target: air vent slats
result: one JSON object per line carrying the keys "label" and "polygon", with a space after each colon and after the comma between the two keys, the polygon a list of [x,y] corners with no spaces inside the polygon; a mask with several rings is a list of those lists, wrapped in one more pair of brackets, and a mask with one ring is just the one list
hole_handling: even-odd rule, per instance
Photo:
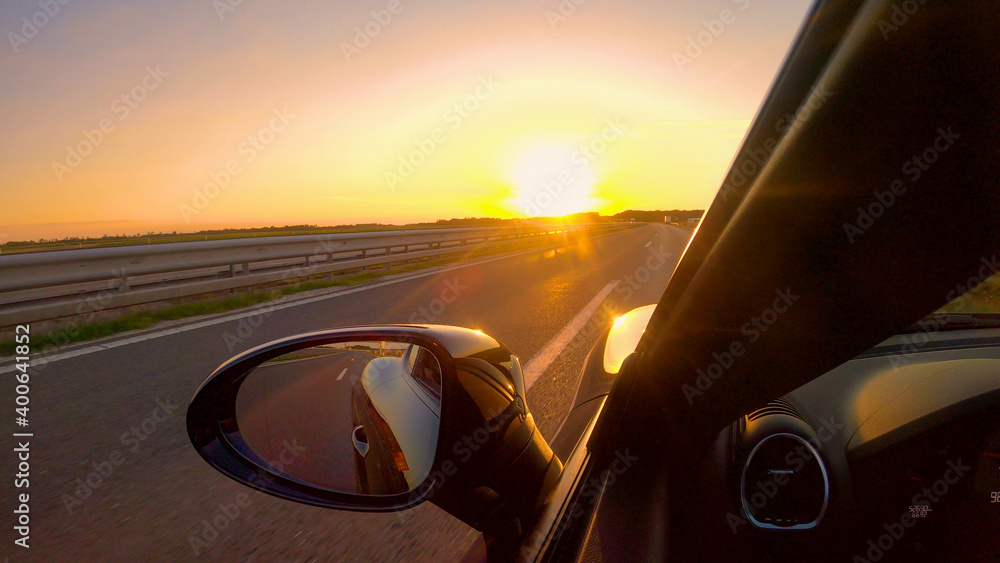
{"label": "air vent slats", "polygon": [[784,398],[780,398],[770,402],[765,406],[747,415],[747,421],[753,421],[768,415],[777,414],[782,414],[794,417],[800,420],[805,420],[802,416],[790,401]]}

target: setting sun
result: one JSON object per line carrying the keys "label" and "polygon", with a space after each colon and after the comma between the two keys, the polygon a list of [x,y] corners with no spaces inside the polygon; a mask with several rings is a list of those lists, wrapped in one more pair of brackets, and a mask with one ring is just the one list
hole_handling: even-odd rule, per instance
{"label": "setting sun", "polygon": [[514,202],[516,210],[527,216],[559,216],[588,211],[595,211],[601,202],[593,197],[593,187],[598,181],[593,175],[589,161],[578,151],[562,143],[546,142],[531,146],[522,153],[513,170],[513,182],[516,188]]}

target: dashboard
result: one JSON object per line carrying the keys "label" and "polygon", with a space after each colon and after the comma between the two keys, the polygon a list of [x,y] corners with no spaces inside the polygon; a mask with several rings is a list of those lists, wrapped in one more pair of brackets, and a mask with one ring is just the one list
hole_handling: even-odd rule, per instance
{"label": "dashboard", "polygon": [[912,346],[913,335],[900,335],[738,420],[721,432],[716,444],[716,472],[725,482],[725,525],[749,560],[932,561],[951,560],[1000,561],[1000,392],[1000,329],[923,333],[919,347]]}

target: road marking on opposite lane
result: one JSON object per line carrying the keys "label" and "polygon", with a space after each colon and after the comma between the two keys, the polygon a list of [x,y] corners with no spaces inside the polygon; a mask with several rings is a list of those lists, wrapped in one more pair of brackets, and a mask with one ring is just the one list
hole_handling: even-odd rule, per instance
{"label": "road marking on opposite lane", "polygon": [[[416,279],[428,277],[455,270],[507,259],[559,247],[564,245],[558,244],[503,255],[482,260],[427,270],[415,274],[375,283],[301,299],[284,302],[280,300],[266,302],[234,314],[211,318],[201,321],[161,330],[103,343],[96,344],[50,355],[39,354],[45,365],[59,361],[171,335],[234,321],[261,314],[262,309],[271,312],[370,290]],[[16,371],[16,364],[12,363],[0,367],[0,374]],[[592,240],[630,231],[625,230],[592,237]]]}
{"label": "road marking on opposite lane", "polygon": [[652,243],[652,241],[649,241],[645,246],[645,248],[648,248]]}
{"label": "road marking on opposite lane", "polygon": [[607,285],[551,340],[530,360],[523,367],[523,373],[525,381],[525,389],[529,390],[556,358],[560,355],[593,315],[610,293],[621,281],[615,280]]}
{"label": "road marking on opposite lane", "polygon": [[336,380],[339,381],[341,380],[343,376],[347,373],[348,369],[346,368],[344,368],[342,372],[339,375]]}

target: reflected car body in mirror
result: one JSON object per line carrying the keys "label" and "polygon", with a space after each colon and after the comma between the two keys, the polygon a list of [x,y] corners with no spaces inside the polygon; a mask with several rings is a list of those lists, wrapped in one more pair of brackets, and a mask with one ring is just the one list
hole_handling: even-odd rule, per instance
{"label": "reflected car body in mirror", "polygon": [[[440,394],[441,368],[432,354],[422,347],[410,345],[401,357],[380,357],[369,362],[363,369],[359,384],[352,389],[352,414],[356,419],[355,429],[365,433],[368,439],[367,445],[379,455],[361,454],[364,447],[356,443],[359,466],[367,467],[366,471],[359,471],[359,477],[368,476],[364,481],[359,481],[359,492],[367,494],[389,494],[413,490],[425,480],[431,469],[438,437],[441,405]],[[432,387],[417,378],[411,362],[418,356],[422,357],[421,370],[434,371],[437,381],[436,395]],[[380,478],[389,475],[394,477],[393,483]],[[433,376],[422,375],[429,381]]]}

